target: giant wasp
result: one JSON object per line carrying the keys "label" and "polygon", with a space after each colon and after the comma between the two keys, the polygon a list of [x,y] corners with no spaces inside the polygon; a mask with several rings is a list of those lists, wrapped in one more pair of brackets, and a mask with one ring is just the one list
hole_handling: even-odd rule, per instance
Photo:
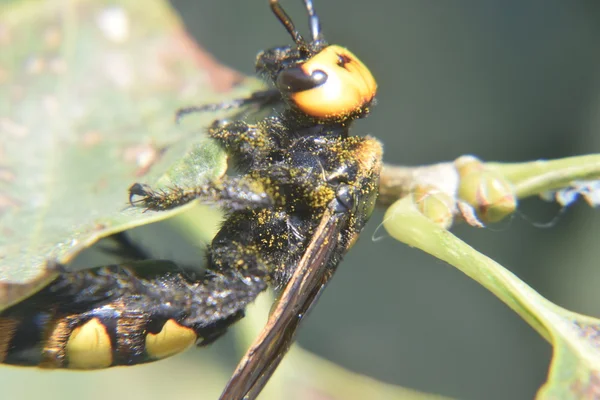
{"label": "giant wasp", "polygon": [[307,40],[298,31],[278,0],[270,0],[270,9],[294,40],[293,46],[277,47],[262,52],[257,56],[256,69],[273,87],[232,102],[181,109],[178,118],[190,112],[256,105],[261,108],[274,107],[278,112],[251,125],[243,120],[214,121],[207,134],[222,145],[241,173],[195,187],[178,187],[159,191],[138,182],[130,187],[130,202],[136,206],[155,211],[167,210],[194,200],[218,205],[228,216],[207,250],[206,273],[194,279],[173,266],[156,269],[109,267],[80,271],[62,271],[56,280],[36,294],[0,313],[0,362],[7,364],[53,368],[94,369],[149,362],[170,356],[194,344],[205,345],[220,337],[229,326],[241,318],[247,305],[269,286],[279,292],[279,299],[264,330],[238,366],[222,395],[223,399],[255,398],[290,347],[298,326],[332,276],[346,251],[353,245],[373,210],[378,191],[382,146],[375,138],[351,136],[349,131],[353,121],[366,116],[374,102],[376,83],[366,66],[346,48],[326,43],[311,0],[303,0],[308,13],[311,38]]}

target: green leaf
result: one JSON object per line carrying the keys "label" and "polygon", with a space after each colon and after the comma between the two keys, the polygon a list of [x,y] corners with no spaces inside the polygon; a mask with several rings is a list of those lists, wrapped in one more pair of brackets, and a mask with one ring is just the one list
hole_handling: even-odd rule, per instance
{"label": "green leaf", "polygon": [[186,208],[160,213],[144,212],[128,205],[128,188],[135,182],[186,185],[221,176],[226,169],[226,155],[203,135],[205,128],[216,116],[210,113],[191,118],[181,125],[175,124],[174,113],[179,107],[221,101],[225,95],[229,98],[241,97],[258,87],[257,81],[247,80],[245,85],[229,90],[242,77],[221,66],[194,44],[166,3],[158,0],[136,1],[40,1],[15,2],[0,7],[0,310],[35,290],[53,277],[54,272],[45,270],[47,260],[69,261],[80,251],[105,236],[182,212]]}

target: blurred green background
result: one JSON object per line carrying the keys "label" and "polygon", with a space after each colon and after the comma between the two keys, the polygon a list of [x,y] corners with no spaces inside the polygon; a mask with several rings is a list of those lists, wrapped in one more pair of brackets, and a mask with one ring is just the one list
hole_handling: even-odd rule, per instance
{"label": "blurred green background", "polygon": [[[600,152],[600,3],[595,0],[568,2],[561,0],[456,0],[449,2],[430,0],[314,0],[328,42],[347,46],[369,66],[379,83],[378,105],[370,118],[355,125],[354,134],[374,134],[384,142],[386,162],[413,165],[450,160],[468,152],[489,161],[519,161]],[[330,285],[299,332],[300,345],[351,370],[411,388],[466,399],[531,399],[545,378],[552,349],[533,330],[493,296],[453,268],[393,240],[378,226],[383,214],[377,212],[360,240],[347,256]],[[551,228],[537,228],[533,223],[553,220],[560,208],[536,199],[525,201],[515,218],[484,230],[461,226],[454,230],[475,248],[497,260],[553,302],[578,312],[600,317],[600,277],[599,258],[600,216],[582,202],[572,207]],[[207,350],[195,351],[152,365],[94,373],[68,373],[42,372],[34,377],[29,370],[3,369],[0,377],[1,399],[38,398],[41,389],[46,399],[115,399],[214,398],[238,359],[230,335]],[[261,49],[291,42],[268,9],[267,0],[173,0],[191,34],[221,62],[252,75],[255,55]],[[162,255],[181,260],[196,260],[198,251],[156,225],[140,233],[162,244]],[[301,30],[306,27],[306,17],[299,0],[282,0]]]}

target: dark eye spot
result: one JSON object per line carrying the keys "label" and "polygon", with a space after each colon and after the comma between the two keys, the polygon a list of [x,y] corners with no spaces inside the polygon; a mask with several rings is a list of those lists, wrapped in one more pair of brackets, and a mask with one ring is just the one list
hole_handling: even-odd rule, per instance
{"label": "dark eye spot", "polygon": [[345,65],[353,61],[352,60],[352,59],[346,55],[344,54],[338,54],[338,56],[337,65],[343,68],[345,68]]}

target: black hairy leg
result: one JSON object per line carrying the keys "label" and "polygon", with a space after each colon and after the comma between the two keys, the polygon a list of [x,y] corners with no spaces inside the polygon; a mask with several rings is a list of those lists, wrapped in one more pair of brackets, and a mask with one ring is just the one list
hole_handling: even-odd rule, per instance
{"label": "black hairy leg", "polygon": [[[162,189],[156,190],[145,184],[135,183],[129,189],[129,204],[144,207],[148,210],[157,211],[163,211],[172,209],[198,199],[205,203],[217,205],[226,211],[230,211],[248,208],[262,208],[271,206],[272,201],[259,182],[241,178],[228,178],[215,182],[210,182],[206,184],[187,188],[174,186],[168,189]],[[140,198],[134,200],[136,196]]]}
{"label": "black hairy leg", "polygon": [[282,100],[281,93],[277,90],[272,89],[252,93],[249,97],[231,100],[226,102],[187,107],[177,110],[176,119],[178,122],[185,116],[193,113],[212,112],[226,110],[235,109],[251,105],[259,109],[268,105],[280,102]]}

